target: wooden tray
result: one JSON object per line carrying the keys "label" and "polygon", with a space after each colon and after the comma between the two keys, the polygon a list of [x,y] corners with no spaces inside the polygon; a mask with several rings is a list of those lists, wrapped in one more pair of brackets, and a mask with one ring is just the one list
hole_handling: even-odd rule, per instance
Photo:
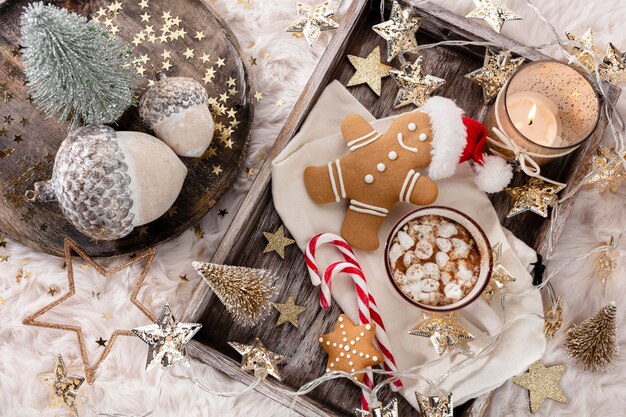
{"label": "wooden tray", "polygon": [[[67,134],[67,126],[45,118],[29,101],[19,51],[19,16],[28,0],[10,0],[5,3],[0,2],[0,105],[0,230],[9,237],[36,250],[62,256],[64,237],[70,237],[91,256],[107,256],[136,252],[178,235],[196,224],[234,181],[244,160],[253,117],[253,92],[241,49],[235,37],[226,24],[209,6],[209,0],[151,0],[148,8],[142,8],[139,0],[123,1],[121,10],[113,12],[109,1],[58,2],[60,6],[69,6],[75,11],[98,21],[110,30],[115,27],[119,36],[131,45],[139,73],[143,72],[136,91],[139,96],[158,71],[169,76],[187,76],[202,81],[208,71],[215,70],[214,78],[204,84],[214,104],[210,106],[217,125],[224,128],[216,130],[210,149],[201,158],[181,158],[189,170],[181,193],[170,211],[152,223],[135,229],[128,237],[115,241],[95,241],[79,233],[64,218],[57,204],[30,203],[23,198],[24,192],[32,188],[33,182],[50,178],[56,150]],[[148,131],[141,123],[133,106],[113,128],[117,130]],[[168,12],[172,19],[180,18],[180,22],[170,24],[171,32],[186,31],[177,35],[160,38]],[[189,47],[194,52],[183,55]],[[106,12],[103,17],[100,11],[103,7]]]}
{"label": "wooden tray", "polygon": [[[308,308],[300,317],[300,330],[287,326],[276,327],[276,312],[256,328],[249,330],[235,326],[226,311],[204,282],[199,282],[182,320],[202,322],[205,326],[188,348],[192,355],[244,383],[251,383],[253,377],[239,370],[239,354],[227,346],[226,341],[246,342],[258,335],[271,350],[290,357],[283,369],[284,386],[297,387],[324,374],[326,356],[318,346],[317,337],[330,329],[340,311],[336,304],[331,310],[322,312],[318,304],[318,289],[308,284],[308,275],[303,256],[295,245],[287,247],[284,261],[274,254],[261,254],[266,243],[261,231],[273,231],[282,224],[273,207],[270,189],[270,162],[294,135],[319,95],[330,81],[338,79],[344,86],[355,71],[345,57],[349,54],[364,56],[377,45],[382,45],[384,41],[370,29],[372,25],[380,22],[378,11],[367,7],[367,0],[355,0],[341,21],[340,27],[296,105],[230,227],[212,259],[213,262],[271,269],[281,276],[279,302],[283,302],[290,294],[296,295],[298,304]],[[474,118],[483,119],[489,108],[483,104],[481,89],[462,76],[482,66],[485,48],[461,48],[441,47],[424,51],[427,72],[447,80],[447,84],[437,93],[452,98]],[[447,39],[487,40],[499,45],[501,50],[509,49],[530,60],[546,59],[546,56],[430,3],[421,3],[414,7],[416,14],[426,18],[418,34],[418,43],[425,44]],[[298,401],[296,411],[306,416],[351,415],[353,409],[359,405],[360,393],[354,385],[342,380],[324,384],[307,397]],[[510,220],[503,219],[512,202],[501,192],[492,199],[504,225],[545,256],[549,221],[536,216],[518,216]],[[589,168],[590,158],[599,142],[607,120],[602,119],[598,130],[590,140],[574,154],[545,168],[547,177],[572,184],[581,179]],[[383,94],[379,99],[364,85],[351,88],[350,92],[378,118],[409,111],[410,107],[394,110],[392,104],[397,90],[392,79],[383,79]],[[480,416],[488,403],[489,396],[482,396],[471,407],[467,405],[456,410],[455,415]],[[279,383],[269,381],[258,387],[258,391],[289,407],[292,398],[275,392],[271,386]],[[400,416],[418,414],[400,395],[394,395],[400,401]],[[562,221],[566,218],[571,208],[571,201],[561,206]],[[563,222],[554,227],[554,239],[559,237]],[[611,87],[610,98],[615,101],[620,91]],[[387,400],[393,395],[387,390],[380,400]],[[516,175],[515,183],[522,181],[521,175]]]}

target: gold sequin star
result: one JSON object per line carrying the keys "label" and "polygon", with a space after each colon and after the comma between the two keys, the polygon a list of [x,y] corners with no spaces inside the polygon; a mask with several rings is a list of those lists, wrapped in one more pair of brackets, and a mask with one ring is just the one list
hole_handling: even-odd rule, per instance
{"label": "gold sequin star", "polygon": [[287,322],[291,323],[294,327],[299,328],[299,320],[298,316],[303,313],[306,309],[306,307],[295,305],[295,296],[290,295],[286,303],[283,304],[279,303],[273,303],[274,308],[280,312],[280,314],[277,321],[277,325],[281,325]]}
{"label": "gold sequin star", "polygon": [[453,417],[453,403],[452,392],[448,393],[444,396],[425,396],[418,392],[415,393],[419,408],[423,417]]}
{"label": "gold sequin star", "polygon": [[506,6],[505,0],[474,0],[476,7],[476,9],[469,13],[466,17],[468,18],[484,20],[487,24],[493,28],[493,30],[499,33],[504,23],[508,21],[522,20],[522,17],[517,15]]}
{"label": "gold sequin star", "polygon": [[483,293],[483,297],[487,303],[492,303],[496,290],[503,288],[506,283],[516,281],[515,277],[502,265],[502,242],[499,242],[492,247],[493,265],[490,282],[488,284]]}
{"label": "gold sequin star", "polygon": [[366,58],[350,55],[347,56],[349,60],[356,70],[356,72],[348,82],[347,86],[349,87],[366,83],[374,92],[376,95],[380,96],[381,92],[381,82],[382,78],[389,76],[389,71],[395,68],[380,62],[380,49],[377,45],[369,54]]}
{"label": "gold sequin star", "polygon": [[611,43],[609,43],[605,57],[599,67],[599,74],[603,80],[616,85],[617,84],[626,81],[626,53],[622,53]]}
{"label": "gold sequin star", "polygon": [[423,69],[423,57],[419,56],[413,64],[406,65],[402,70],[391,70],[390,74],[397,84],[400,89],[394,103],[395,109],[413,103],[416,107],[421,107],[435,90],[445,84],[446,80],[429,75],[425,75]]}
{"label": "gold sequin star", "polygon": [[522,58],[511,58],[510,54],[502,52],[498,53],[489,48],[487,48],[483,67],[464,76],[468,79],[473,81],[481,86],[483,90],[483,96],[485,104],[489,104],[498,94],[501,89],[523,63],[526,59]]}
{"label": "gold sequin star", "polygon": [[338,28],[338,24],[332,19],[334,12],[330,7],[330,1],[327,0],[316,6],[312,6],[306,5],[300,2],[297,3],[297,18],[296,22],[289,26],[285,32],[299,33],[303,34],[309,45],[313,46],[323,31],[334,30]]}
{"label": "gold sequin star", "polygon": [[546,399],[551,399],[561,403],[567,404],[567,398],[559,386],[559,382],[566,369],[566,365],[559,365],[547,367],[539,360],[530,365],[528,372],[521,375],[515,376],[511,379],[513,383],[529,390],[529,397],[530,409],[532,413],[536,412]]}
{"label": "gold sequin star", "polygon": [[391,11],[390,20],[384,22],[373,26],[372,29],[387,41],[387,62],[391,61],[400,53],[409,51],[417,47],[417,42],[415,37],[415,33],[418,29],[423,19],[424,18],[413,17],[409,8],[403,10],[398,3],[394,0]]}
{"label": "gold sequin star", "polygon": [[268,243],[264,249],[262,253],[266,253],[274,251],[284,260],[285,254],[285,247],[286,247],[296,242],[294,240],[286,237],[284,233],[284,227],[282,224],[274,233],[268,232],[263,232],[263,234],[268,241]]}
{"label": "gold sequin star", "polygon": [[595,45],[594,45],[592,29],[590,28],[579,38],[570,32],[566,32],[566,39],[577,44],[569,44],[569,51],[577,60],[591,71],[595,71],[594,59],[592,53],[596,52]]}
{"label": "gold sequin star", "polygon": [[602,193],[608,189],[614,194],[619,187],[626,179],[626,168],[622,160],[615,151],[605,147],[599,146],[596,156],[592,157],[592,171],[597,171],[589,178],[588,183],[594,185],[597,190]]}
{"label": "gold sequin star", "polygon": [[505,188],[505,190],[510,196],[514,198],[514,205],[508,214],[507,219],[526,211],[530,211],[543,217],[548,217],[548,210],[550,206],[557,203],[557,193],[565,188],[564,184],[557,185],[549,183],[537,178],[532,178],[528,183],[520,187]]}
{"label": "gold sequin star", "polygon": [[263,374],[257,374],[257,370],[263,369],[267,371],[268,374],[280,381],[282,377],[281,376],[278,369],[278,365],[287,359],[283,356],[275,353],[267,349],[263,344],[258,337],[249,345],[232,342],[227,342],[230,346],[242,355],[241,370],[248,372],[252,372],[256,376],[260,376]]}
{"label": "gold sequin star", "polygon": [[382,404],[370,404],[369,410],[365,410],[359,409],[354,410],[356,417],[398,417],[398,404],[397,399],[393,398],[390,402],[383,406]]}
{"label": "gold sequin star", "polygon": [[448,348],[453,348],[462,340],[466,340],[475,338],[463,326],[460,322],[456,313],[425,313],[426,318],[416,327],[409,332],[409,334],[430,338],[432,344],[439,355],[443,355]]}
{"label": "gold sequin star", "polygon": [[85,378],[75,375],[68,374],[65,364],[61,355],[59,355],[56,360],[54,371],[52,373],[40,374],[39,379],[50,389],[50,407],[67,407],[73,414],[78,415],[78,411],[76,407],[76,392],[84,382]]}

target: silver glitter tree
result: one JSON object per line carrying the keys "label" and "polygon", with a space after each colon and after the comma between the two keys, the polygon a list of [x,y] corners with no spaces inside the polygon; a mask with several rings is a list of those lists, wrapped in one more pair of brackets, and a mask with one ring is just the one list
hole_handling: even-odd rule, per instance
{"label": "silver glitter tree", "polygon": [[133,96],[132,87],[134,72],[129,48],[95,23],[87,21],[84,17],[53,6],[40,3],[34,3],[26,7],[21,17],[21,44],[24,48],[23,55],[24,67],[33,101],[48,117],[53,116],[62,121],[69,120],[73,128],[79,124],[101,124],[115,121],[132,102]]}

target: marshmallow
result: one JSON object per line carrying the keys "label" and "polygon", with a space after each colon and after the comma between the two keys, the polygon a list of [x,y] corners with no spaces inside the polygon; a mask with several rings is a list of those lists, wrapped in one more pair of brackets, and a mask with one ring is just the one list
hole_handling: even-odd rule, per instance
{"label": "marshmallow", "polygon": [[437,246],[441,251],[446,253],[450,251],[452,248],[452,244],[450,240],[446,238],[442,238],[440,237],[435,240]]}
{"label": "marshmallow", "polygon": [[398,241],[403,250],[407,250],[413,247],[414,243],[415,245],[415,240],[409,235],[407,233],[403,231],[399,231],[397,235],[398,239]]}
{"label": "marshmallow", "polygon": [[465,258],[468,256],[470,250],[470,246],[464,241],[460,239],[454,238],[452,240],[453,248],[451,256],[452,259],[456,259]]}
{"label": "marshmallow", "polygon": [[430,262],[428,262],[423,265],[424,271],[424,276],[428,278],[439,279],[440,274],[440,270],[437,264]]}
{"label": "marshmallow", "polygon": [[420,240],[416,245],[414,252],[417,257],[418,258],[424,260],[428,259],[432,256],[433,252],[433,248],[432,246],[428,241],[424,240]]}
{"label": "marshmallow", "polygon": [[458,285],[454,283],[450,283],[445,286],[444,290],[444,294],[449,298],[456,301],[460,300],[463,296],[463,292],[459,285]]}
{"label": "marshmallow", "polygon": [[409,267],[406,272],[406,278],[408,282],[416,282],[420,280],[424,277],[425,273],[424,268],[422,265],[418,264],[414,264]]}
{"label": "marshmallow", "polygon": [[396,263],[399,258],[403,255],[403,251],[401,247],[398,243],[394,243],[391,247],[389,251],[389,259],[392,266],[395,266]]}
{"label": "marshmallow", "polygon": [[458,233],[458,231],[455,225],[449,222],[445,222],[440,225],[438,229],[438,233],[437,233],[439,237],[448,238],[449,238]]}
{"label": "marshmallow", "polygon": [[422,292],[424,292],[428,293],[436,291],[439,287],[439,283],[438,281],[433,279],[428,278],[421,281],[421,288]]}
{"label": "marshmallow", "polygon": [[435,257],[436,262],[439,267],[441,268],[445,267],[448,263],[449,259],[449,257],[446,253],[442,252],[438,252]]}

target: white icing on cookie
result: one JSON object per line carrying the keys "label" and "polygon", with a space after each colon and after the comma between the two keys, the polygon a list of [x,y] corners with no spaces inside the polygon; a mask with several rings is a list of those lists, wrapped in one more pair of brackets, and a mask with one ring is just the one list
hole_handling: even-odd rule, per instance
{"label": "white icing on cookie", "polygon": [[366,176],[365,174],[364,181],[368,184],[369,184],[373,183],[374,179],[373,175],[369,174],[367,174]]}
{"label": "white icing on cookie", "polygon": [[427,140],[428,137],[426,133],[421,133],[419,136],[419,140],[423,142]]}
{"label": "white icing on cookie", "polygon": [[416,124],[411,122],[411,123],[408,124],[408,128],[411,132],[415,131],[417,127]]}
{"label": "white icing on cookie", "polygon": [[384,172],[386,168],[385,164],[383,163],[378,163],[377,166],[377,170],[380,172]]}
{"label": "white icing on cookie", "polygon": [[390,151],[388,154],[388,158],[393,161],[394,160],[396,160],[398,155],[397,156],[397,152],[393,151]]}
{"label": "white icing on cookie", "polygon": [[410,147],[403,142],[403,137],[402,133],[398,133],[397,136],[398,143],[399,143],[401,147],[411,152],[416,153],[418,152],[418,149],[413,147]]}

